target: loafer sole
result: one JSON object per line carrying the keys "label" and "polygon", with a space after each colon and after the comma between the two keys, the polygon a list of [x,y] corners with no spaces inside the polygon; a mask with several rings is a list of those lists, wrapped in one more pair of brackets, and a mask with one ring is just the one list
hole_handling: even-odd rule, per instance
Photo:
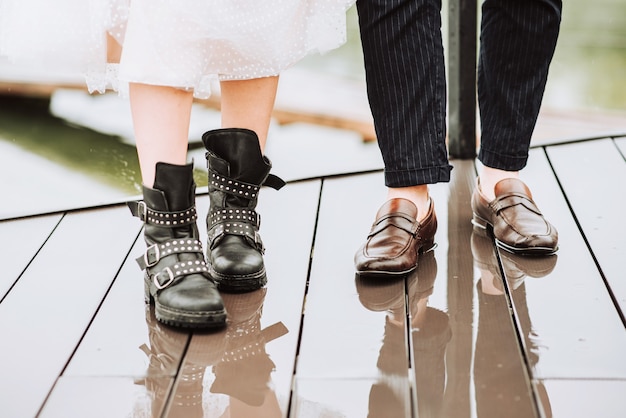
{"label": "loafer sole", "polygon": [[[418,263],[410,268],[402,271],[390,271],[378,269],[374,270],[357,270],[356,272],[359,276],[366,277],[379,277],[392,276],[396,277],[408,274],[414,271],[417,267],[419,263],[419,257],[418,259]],[[422,255],[432,251],[437,247],[437,243],[433,241],[429,241],[425,243],[427,244],[418,249],[418,254]]]}
{"label": "loafer sole", "polygon": [[488,233],[493,237],[497,247],[514,254],[523,255],[529,255],[542,256],[554,254],[558,251],[558,246],[554,248],[550,247],[515,247],[503,242],[496,237],[493,231],[493,226],[491,223],[474,213],[472,220],[472,224],[477,228]]}

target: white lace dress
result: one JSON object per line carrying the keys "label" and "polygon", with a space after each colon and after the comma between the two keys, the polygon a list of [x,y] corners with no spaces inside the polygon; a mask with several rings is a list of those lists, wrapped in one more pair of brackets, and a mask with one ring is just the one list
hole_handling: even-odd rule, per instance
{"label": "white lace dress", "polygon": [[[0,54],[11,62],[44,68],[78,71],[85,75],[89,90],[102,92],[109,88],[124,92],[129,82],[164,85],[193,90],[196,97],[208,98],[213,80],[246,79],[276,75],[310,53],[322,53],[340,46],[346,39],[345,12],[355,0],[0,0]],[[107,50],[115,41],[124,46],[119,64],[107,61]]]}

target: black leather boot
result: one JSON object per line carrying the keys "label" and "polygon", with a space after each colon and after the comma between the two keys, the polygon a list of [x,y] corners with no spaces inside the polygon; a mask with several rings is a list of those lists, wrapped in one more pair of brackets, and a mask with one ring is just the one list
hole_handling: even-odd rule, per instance
{"label": "black leather boot", "polygon": [[145,223],[144,236],[148,248],[145,254],[136,260],[145,273],[144,277],[146,302],[154,301],[156,318],[165,324],[182,327],[201,328],[223,326],[226,321],[226,312],[215,283],[209,274],[205,260],[196,222],[197,218],[195,203],[195,187],[192,164],[181,166],[157,162],[155,180],[153,188],[143,187],[144,201],[128,203],[131,212]]}
{"label": "black leather boot", "polygon": [[202,138],[207,151],[208,179],[208,187],[210,199],[210,209],[207,218],[208,241],[207,258],[211,275],[217,283],[220,290],[239,292],[251,291],[263,287],[267,281],[263,259],[264,247],[259,235],[260,217],[255,210],[261,186],[265,185],[278,190],[285,184],[281,179],[270,174],[271,163],[261,152],[257,135],[251,130],[230,128],[206,132]]}

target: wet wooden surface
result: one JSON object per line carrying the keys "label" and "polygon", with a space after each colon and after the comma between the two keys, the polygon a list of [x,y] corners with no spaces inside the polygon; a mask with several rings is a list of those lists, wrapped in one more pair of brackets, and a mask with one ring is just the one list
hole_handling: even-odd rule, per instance
{"label": "wet wooden surface", "polygon": [[[624,318],[626,298],[621,261],[626,253],[626,224],[623,219],[626,137],[533,147],[524,176],[543,212],[559,230],[560,250],[554,257],[523,258],[496,249],[490,237],[472,229],[469,202],[477,170],[473,161],[455,161],[452,182],[431,187],[439,222],[436,250],[421,256],[419,268],[410,276],[389,280],[368,280],[354,275],[353,257],[385,196],[382,173],[348,170],[336,177],[323,175],[289,183],[282,191],[264,190],[259,206],[269,279],[267,288],[244,295],[223,295],[229,312],[229,327],[220,331],[191,333],[161,326],[143,300],[142,275],[134,260],[144,249],[140,223],[121,205],[0,221],[4,266],[0,281],[0,416],[15,417],[401,417],[565,417],[580,416],[621,417],[626,409],[626,336]],[[199,213],[208,211],[207,195],[198,197]]]}

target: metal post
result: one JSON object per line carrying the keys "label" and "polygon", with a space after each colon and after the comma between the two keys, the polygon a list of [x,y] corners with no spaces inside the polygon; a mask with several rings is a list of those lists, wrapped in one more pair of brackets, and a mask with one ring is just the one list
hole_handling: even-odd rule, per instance
{"label": "metal post", "polygon": [[449,0],[449,58],[449,136],[448,143],[450,158],[473,159],[476,155],[476,66],[477,34],[477,0]]}

